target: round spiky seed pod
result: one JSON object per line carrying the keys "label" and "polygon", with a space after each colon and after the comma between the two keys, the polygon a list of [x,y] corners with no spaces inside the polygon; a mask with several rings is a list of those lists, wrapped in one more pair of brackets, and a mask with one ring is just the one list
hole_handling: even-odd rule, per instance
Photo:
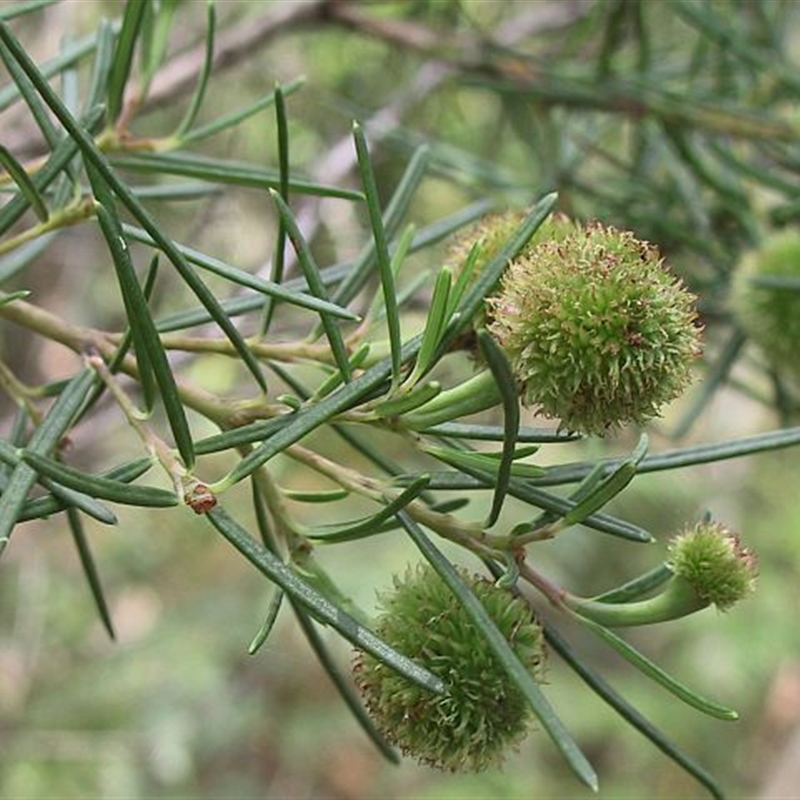
{"label": "round spiky seed pod", "polygon": [[665,266],[656,248],[635,238],[633,234],[595,223],[575,230],[562,238],[541,241],[509,265],[498,293],[488,300],[493,318],[489,330],[506,350],[518,381],[523,401],[547,416],[559,419],[565,429],[602,434],[610,428],[630,422],[641,423],[658,414],[662,406],[682,393],[690,381],[692,364],[700,352],[700,328],[696,322],[695,298]]}
{"label": "round spiky seed pod", "polygon": [[[501,763],[506,753],[517,745],[526,734],[532,715],[524,696],[504,671],[487,643],[454,595],[433,569],[424,564],[394,580],[394,591],[381,596],[382,611],[374,630],[393,647],[416,661],[443,680],[446,690],[437,695],[415,685],[369,654],[359,653],[354,666],[355,679],[368,710],[386,739],[424,764],[452,771],[479,771]],[[523,664],[537,680],[542,680],[545,656],[542,630],[524,600],[482,578],[462,574]]]}
{"label": "round spiky seed pod", "polygon": [[[472,248],[477,244],[480,248],[479,254],[473,268],[470,284],[479,276],[487,264],[499,253],[522,223],[528,212],[524,210],[507,210],[486,215],[455,237],[445,256],[445,264],[457,277],[466,264]],[[577,224],[564,215],[556,213],[544,220],[523,249],[524,254],[542,241],[561,239],[578,228]],[[488,308],[484,307],[471,322],[474,329],[486,326]]]}
{"label": "round spiky seed pod", "polygon": [[720,611],[725,611],[754,591],[758,572],[756,555],[741,544],[741,538],[720,523],[705,521],[697,524],[675,537],[669,544],[669,565],[675,574],[690,584],[698,598],[705,604],[714,604]]}
{"label": "round spiky seed pod", "polygon": [[766,239],[760,248],[745,255],[737,267],[732,280],[731,307],[738,322],[749,337],[760,346],[773,365],[800,378],[800,230],[784,230]]}

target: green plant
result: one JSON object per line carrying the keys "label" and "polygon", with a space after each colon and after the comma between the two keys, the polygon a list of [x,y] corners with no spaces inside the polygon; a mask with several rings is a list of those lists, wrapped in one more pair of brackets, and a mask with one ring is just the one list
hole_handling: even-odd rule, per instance
{"label": "green plant", "polygon": [[731,305],[736,319],[750,338],[761,348],[770,364],[790,375],[796,375],[798,366],[797,343],[800,339],[800,234],[791,228],[771,235],[756,249],[745,254],[736,268],[731,289]]}
{"label": "green plant", "polygon": [[[663,268],[660,254],[627,232],[593,223],[553,237],[557,195],[514,185],[528,211],[514,213],[500,236],[471,238],[444,268],[415,273],[413,258],[486,214],[483,201],[418,229],[405,222],[430,169],[448,166],[447,159],[423,145],[405,159],[391,199],[383,203],[367,136],[358,122],[351,130],[360,188],[346,189],[299,177],[291,166],[289,101],[301,81],[281,85],[240,110],[199,122],[213,73],[217,13],[209,3],[204,56],[186,113],[161,134],[137,132],[138,116],[166,58],[177,3],[130,2],[118,23],[102,23],[87,45],[69,44],[51,64],[36,64],[8,23],[43,4],[20,4],[0,11],[0,53],[12,78],[1,104],[24,103],[41,135],[42,153],[22,159],[2,148],[8,198],[0,211],[0,275],[10,289],[0,296],[0,319],[69,350],[81,361],[66,378],[22,379],[8,357],[0,363],[0,381],[16,409],[0,447],[4,469],[0,507],[0,555],[14,542],[20,523],[64,515],[99,612],[110,635],[114,626],[81,519],[117,522],[110,504],[158,508],[177,527],[189,508],[267,578],[274,591],[270,612],[250,648],[254,652],[267,640],[284,598],[346,703],[381,752],[395,760],[392,741],[429,763],[454,767],[440,740],[418,747],[384,711],[398,691],[462,706],[446,678],[406,636],[404,595],[419,580],[458,610],[459,630],[442,635],[449,645],[480,651],[488,660],[486,684],[523,699],[539,727],[585,785],[597,789],[598,776],[538,683],[541,658],[514,636],[540,630],[516,617],[509,626],[492,599],[514,596],[505,609],[546,612],[540,627],[546,641],[595,693],[714,794],[723,796],[714,780],[606,684],[590,661],[571,650],[561,626],[577,622],[678,699],[721,720],[736,718],[734,710],[696,694],[610,629],[623,624],[649,624],[733,599],[699,595],[677,613],[655,615],[687,577],[680,538],[656,568],[596,597],[580,597],[546,575],[533,556],[537,545],[579,526],[634,544],[654,541],[653,533],[607,509],[636,476],[796,445],[798,428],[649,454],[646,434],[625,452],[591,451],[589,460],[555,465],[538,453],[620,425],[643,423],[686,388],[699,343],[692,296]],[[538,84],[520,62],[461,63],[462,77],[502,96],[535,95],[545,111],[541,125],[559,126],[558,107],[636,109],[659,124],[637,128],[637,147],[629,161],[588,142],[584,124],[566,122],[546,140],[593,153],[623,181],[583,183],[582,162],[569,147],[542,163],[563,170],[560,205],[576,217],[626,217],[625,225],[671,249],[690,243],[708,262],[686,279],[701,298],[701,314],[723,341],[706,357],[707,379],[685,419],[687,428],[726,379],[741,350],[742,336],[725,315],[726,260],[754,236],[750,200],[733,177],[760,162],[723,147],[729,136],[759,143],[767,125],[778,146],[792,140],[794,127],[713,106],[704,99],[641,90],[615,76],[631,55],[619,42],[632,26],[639,75],[660,86],[645,22],[645,4],[612,3],[597,12],[603,33],[595,66],[605,93],[565,72]],[[275,221],[270,279],[173,240],[163,203],[209,197],[225,185],[248,186],[269,195]],[[339,588],[318,553],[391,531],[403,531],[430,565],[383,595],[384,617],[374,624]],[[90,227],[105,244],[94,270],[118,289],[113,310],[87,303],[80,320],[38,301],[24,281],[50,243],[78,224]],[[360,255],[344,263],[322,263],[292,209],[299,196],[358,206],[370,231]],[[277,169],[201,154],[205,140],[239,126],[266,109],[273,111]],[[97,440],[104,401],[116,407],[138,441],[135,458],[114,450],[102,473],[70,463],[69,441]],[[317,629],[330,625],[359,652],[358,677],[376,725]],[[208,354],[228,356],[239,370],[233,386],[217,393],[197,384],[191,367]],[[509,738],[492,736],[454,759],[476,768],[495,761],[521,732],[515,724]],[[712,44],[726,33],[717,11],[682,2],[675,5]],[[365,10],[351,3],[308,4],[321,19],[366,26]],[[347,521],[309,525],[292,512],[293,502],[330,503]],[[301,492],[283,484],[276,457],[283,456],[325,487]],[[437,544],[439,538],[480,564],[491,581],[466,578]],[[479,371],[460,381],[459,350],[465,336],[479,350]],[[559,420],[565,430],[522,423],[521,399]],[[423,284],[431,297],[420,331],[405,332]],[[89,53],[92,78],[81,95],[72,70]],[[664,207],[636,205],[633,187],[645,187]],[[598,313],[594,299],[613,317],[592,330],[579,325]],[[733,559],[733,582],[750,587],[753,575]],[[531,357],[543,338],[553,346],[544,366]],[[489,497],[487,514],[465,509],[478,493]],[[242,483],[252,489],[249,517],[238,508]],[[589,400],[573,370],[576,365],[593,379]],[[681,167],[682,182],[663,177],[664,165]],[[372,511],[356,518],[350,500],[367,502]],[[738,48],[747,63],[759,63],[759,50]],[[538,325],[551,309],[560,312],[553,327]],[[786,195],[794,190],[782,172],[774,178]],[[623,360],[596,364],[594,358],[620,352]],[[778,72],[783,90],[795,85],[789,72]],[[384,25],[387,40],[410,29]],[[728,536],[722,554],[743,554]],[[165,179],[177,174],[190,180],[176,187]],[[303,275],[286,276],[291,257]],[[577,21],[575,42],[590,36]],[[686,205],[704,213],[683,219]],[[536,179],[551,185],[546,168]]]}

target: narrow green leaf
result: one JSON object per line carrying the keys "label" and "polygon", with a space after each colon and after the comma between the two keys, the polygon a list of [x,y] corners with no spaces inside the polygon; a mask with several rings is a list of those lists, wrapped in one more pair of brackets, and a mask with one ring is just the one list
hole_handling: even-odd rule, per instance
{"label": "narrow green leaf", "polygon": [[449,514],[464,508],[468,506],[471,501],[469,498],[462,497],[460,498],[454,498],[431,504],[430,507],[433,510],[443,514]]}
{"label": "narrow green leaf", "polygon": [[32,293],[28,290],[20,290],[6,295],[0,299],[0,306],[7,305],[21,299],[24,299]]}
{"label": "narrow green leaf", "polygon": [[[187,246],[173,242],[174,246],[189,262],[235,283],[255,290],[263,294],[273,296],[281,301],[317,312],[323,312],[335,317],[348,320],[357,320],[358,316],[352,312],[332,303],[266,280],[246,272],[218,259]],[[153,246],[157,245],[153,237],[140,228],[127,224],[123,224],[123,232],[131,239]],[[244,305],[242,312],[256,310],[263,301],[263,298]],[[208,315],[197,316],[195,324],[202,324],[211,319]]]}
{"label": "narrow green leaf", "polygon": [[[93,497],[81,491],[69,488],[48,478],[40,477],[39,481],[60,504],[62,508],[67,509],[73,508],[82,512],[105,525],[115,525],[119,522],[117,516],[106,506]],[[22,521],[23,508],[18,521]]]}
{"label": "narrow green leaf", "polygon": [[167,51],[172,26],[177,12],[182,0],[160,0],[156,2],[146,2],[147,7],[142,24],[139,40],[140,47],[139,54],[139,82],[138,91],[140,96],[146,96],[153,79],[159,69],[163,65]]}
{"label": "narrow green leaf", "polygon": [[[491,474],[493,488],[498,479],[498,475],[503,463],[503,454],[499,459],[493,454],[456,449],[451,447],[439,447],[434,445],[424,444],[421,448],[427,453],[448,464],[458,469],[470,469]],[[544,468],[537,465],[522,463],[515,463],[513,459],[517,457],[516,452],[511,454],[511,458],[508,475],[520,478],[536,477],[544,472]]]}
{"label": "narrow green leaf", "polygon": [[386,504],[378,513],[364,518],[356,522],[326,525],[320,526],[306,533],[307,537],[329,544],[355,540],[370,536],[380,531],[380,526],[388,519],[394,517],[411,502],[424,492],[429,482],[428,476],[422,475],[394,499]]}
{"label": "narrow green leaf", "polygon": [[646,452],[647,442],[646,434],[642,434],[637,447],[628,459],[617,468],[588,494],[579,498],[570,498],[577,503],[563,518],[563,525],[567,527],[580,523],[588,516],[599,510],[603,507],[626,487],[637,474],[638,466]]}
{"label": "narrow green leaf", "polygon": [[190,182],[175,183],[160,185],[144,185],[131,187],[134,195],[137,199],[145,200],[171,202],[192,201],[220,195],[224,192],[221,187],[210,183],[199,181],[188,181]]}
{"label": "narrow green leaf", "polygon": [[371,224],[388,330],[392,361],[392,385],[399,385],[401,360],[401,338],[399,313],[386,232],[383,223],[375,178],[363,129],[358,123],[354,123],[353,132],[361,181],[365,196],[365,200]]}
{"label": "narrow green leaf", "polygon": [[[76,143],[70,137],[65,137],[59,144],[42,167],[31,179],[40,194],[65,170],[78,151]],[[0,210],[0,235],[5,234],[14,223],[18,221],[29,207],[29,202],[27,198],[20,194],[7,202]],[[88,130],[93,130],[102,118],[102,109],[95,109],[84,119]],[[0,23],[0,36],[3,28]]]}
{"label": "narrow green leaf", "polygon": [[[286,203],[276,191],[272,190],[271,196],[276,206],[296,253],[311,293],[320,299],[327,300],[327,293],[320,275],[319,269],[309,247],[298,226],[291,211]],[[353,379],[346,347],[340,331],[335,321],[327,313],[320,311],[320,318],[331,348],[337,366],[345,381],[349,383]]]}
{"label": "narrow green leaf", "polygon": [[248,561],[301,605],[319,621],[332,627],[356,647],[370,654],[412,682],[434,692],[441,692],[444,688],[441,680],[392,648],[352,617],[340,609],[302,579],[298,574],[250,536],[248,532],[223,510],[219,505],[204,516]]}
{"label": "narrow green leaf", "polygon": [[37,11],[57,2],[59,0],[27,0],[24,2],[19,2],[0,10],[0,21],[4,21],[33,12]]}
{"label": "narrow green leaf", "polygon": [[[245,120],[267,108],[275,102],[275,96],[271,93],[257,101],[242,108],[216,119],[208,124],[193,129],[185,133],[180,139],[182,147],[209,137],[229,128],[235,127]],[[303,77],[280,86],[282,95],[286,97],[298,90],[305,81]],[[348,199],[357,199],[358,195],[352,192],[353,196]],[[336,191],[335,187],[326,187],[332,190]],[[245,165],[240,165],[244,169]]]}
{"label": "narrow green leaf", "polygon": [[[146,358],[139,365],[139,371],[138,378],[146,411],[152,409],[155,397],[156,381],[150,364]],[[118,370],[126,356],[129,344],[133,342],[133,334],[132,329],[129,325],[115,354],[109,361],[108,366],[112,374]],[[151,260],[144,281],[142,292],[144,296],[145,302],[149,304],[155,284],[158,270],[158,257],[156,253]]]}
{"label": "narrow green leaf", "polygon": [[[532,477],[524,481],[515,478],[510,482],[508,493],[524,502],[561,516],[568,512],[575,504],[568,499],[542,490],[533,484],[539,480]],[[431,475],[431,490],[464,490],[482,488],[493,488],[494,478],[490,472],[476,470],[466,464],[459,467],[462,474],[454,472],[436,473]],[[598,511],[581,521],[584,526],[638,543],[650,543],[654,540],[649,532],[637,525]]]}
{"label": "narrow green leaf", "polygon": [[435,380],[414,386],[410,391],[399,391],[374,407],[375,413],[384,418],[399,417],[421,406],[436,397],[442,390],[441,385]]}
{"label": "narrow green leaf", "polygon": [[130,2],[126,5],[114,55],[109,74],[107,102],[109,120],[113,123],[117,121],[123,107],[125,90],[130,76],[134,53],[141,26],[148,3],[144,2]]}
{"label": "narrow green leaf", "polygon": [[91,163],[120,200],[165,253],[184,281],[197,297],[231,342],[261,388],[267,390],[259,365],[239,332],[224,312],[214,294],[200,279],[183,256],[135,197],[128,187],[117,178],[103,153],[54,92],[29,56],[4,23],[0,23],[0,40],[4,41],[14,57],[31,80],[46,103],[70,134],[80,150],[87,164]]}
{"label": "narrow green leaf", "polygon": [[112,24],[106,19],[101,19],[98,24],[96,36],[96,47],[92,67],[92,71],[88,89],[85,96],[84,113],[101,104],[107,96],[109,91],[109,78],[115,52],[115,44],[116,38]]}
{"label": "narrow green leaf", "polygon": [[607,703],[624,719],[683,769],[705,787],[716,800],[725,800],[724,794],[713,777],[684,754],[651,723],[646,719],[600,676],[586,664],[552,626],[545,623],[544,628],[548,643],[559,655],[596,694]]}
{"label": "narrow green leaf", "polygon": [[[55,230],[31,240],[10,252],[0,260],[0,285],[4,284],[7,280],[24,270],[32,263],[45,251],[60,232]],[[2,216],[2,210],[0,210],[0,216]]]}
{"label": "narrow green leaf", "polygon": [[265,420],[259,420],[253,423],[204,438],[195,443],[195,451],[199,456],[235,448],[256,442],[263,442],[291,422],[293,415],[287,415]]}
{"label": "narrow green leaf", "polygon": [[478,259],[481,253],[480,244],[476,242],[472,247],[462,267],[458,272],[457,278],[449,299],[446,311],[446,316],[448,321],[452,318],[472,279]]}
{"label": "narrow green leaf", "polygon": [[662,563],[651,570],[615,588],[594,597],[593,601],[611,603],[624,603],[639,599],[645,595],[652,592],[662,585],[673,576],[673,572],[666,564]]}
{"label": "narrow green leaf", "polygon": [[0,144],[0,166],[4,167],[18,187],[21,193],[30,205],[41,222],[46,222],[49,218],[49,213],[43,198],[25,169],[7,148]]}
{"label": "narrow green leaf", "polygon": [[[392,250],[389,264],[391,273],[395,281],[409,252],[414,236],[415,225],[409,223],[397,241],[392,243]],[[415,296],[421,287],[427,287],[430,279],[424,271],[418,273],[400,289],[395,292],[395,304],[398,309],[411,298]],[[374,293],[367,316],[376,323],[388,317],[382,291]]]}
{"label": "narrow green leaf", "polygon": [[[365,436],[350,428],[345,425],[333,423],[331,426],[334,432],[357,453],[361,454],[371,462],[373,466],[387,475],[394,477],[403,474],[403,469],[385,454],[386,449],[373,442],[369,436]],[[303,399],[310,397],[310,393],[289,373],[276,365],[272,365],[280,377]],[[434,498],[422,496],[425,502],[432,503]],[[415,475],[411,482],[415,479]]]}
{"label": "narrow green leaf", "polygon": [[99,475],[89,474],[35,452],[24,450],[20,454],[21,458],[39,473],[66,487],[90,496],[126,505],[153,507],[168,507],[178,505],[179,501],[174,492],[154,487],[138,485],[109,479]]}
{"label": "narrow green leaf", "polygon": [[50,149],[54,149],[61,137],[55,128],[44,106],[36,93],[35,88],[29,78],[16,62],[5,44],[0,44],[0,56],[8,70],[14,84],[29,108],[36,124],[42,133],[46,142]]}
{"label": "narrow green leaf", "polygon": [[[59,74],[65,69],[74,65],[95,49],[98,37],[93,33],[74,41],[71,41],[61,48],[58,55],[42,63],[39,69],[45,78],[50,78]],[[0,88],[0,112],[17,102],[21,95],[18,86],[12,82]],[[112,22],[112,27],[117,31],[120,26],[118,22]],[[0,11],[0,25],[4,17]]]}
{"label": "narrow green leaf", "polygon": [[437,275],[424,328],[420,350],[412,373],[406,383],[414,385],[425,375],[432,365],[433,356],[438,348],[440,338],[448,320],[447,311],[451,292],[452,272],[446,267],[441,269]]}
{"label": "narrow green leaf", "polygon": [[659,684],[672,694],[690,706],[708,715],[725,720],[736,720],[739,714],[734,710],[715,702],[700,695],[676,679],[638,651],[618,635],[604,626],[578,614],[573,617],[604,641],[630,663],[644,674]]}
{"label": "narrow green leaf", "polygon": [[[58,493],[27,500],[19,513],[18,522],[47,517],[59,512],[72,505],[86,512],[105,524],[116,524],[116,518],[109,509],[110,519],[101,519],[97,514],[93,514],[76,502],[77,497],[84,498],[102,508],[93,498],[68,489],[50,481],[49,489]],[[153,461],[151,457],[146,457],[115,467],[102,475],[109,480],[128,482],[135,480],[151,468]],[[46,481],[42,479],[42,483],[47,485]],[[7,461],[3,454],[3,462]]]}
{"label": "narrow green leaf", "polygon": [[[194,178],[217,183],[260,189],[278,189],[280,185],[280,174],[274,171],[256,167],[247,163],[183,153],[162,153],[158,154],[113,156],[113,167],[144,172],[148,174],[169,174]],[[292,178],[289,185],[292,193],[359,201],[363,199],[363,195],[356,191]]]}
{"label": "narrow green leaf", "polygon": [[499,517],[508,488],[514,462],[520,418],[520,401],[517,389],[517,383],[513,371],[503,350],[493,337],[484,330],[479,330],[477,335],[479,347],[499,388],[503,407],[504,433],[502,457],[498,465],[496,482],[491,509],[484,525],[488,528],[495,524]]}
{"label": "narrow green leaf", "polygon": [[[106,525],[116,525],[117,517],[111,510],[94,498],[76,489],[69,488],[46,477],[39,475],[37,479],[53,496],[39,499],[52,501],[53,509],[51,513],[71,507],[83,511],[89,516]],[[8,475],[8,468],[14,470],[24,462],[20,457],[21,449],[10,446],[9,441],[15,441],[24,442],[24,429],[20,429],[19,436],[13,437],[8,441],[0,439],[0,458],[5,468],[6,479],[3,483],[4,488]],[[26,502],[20,512],[18,522],[26,519],[27,508],[31,502]],[[44,512],[41,507],[35,511],[41,516]]]}
{"label": "narrow green leaf", "polygon": [[342,674],[337,662],[331,655],[327,646],[317,631],[312,621],[302,606],[292,601],[299,623],[309,643],[323,668],[329,676],[356,720],[382,755],[392,763],[396,764],[401,761],[397,753],[377,729],[371,718],[364,709],[349,677]]}
{"label": "narrow green leaf", "polygon": [[[428,148],[424,145],[415,151],[386,209],[383,220],[383,228],[389,240],[395,236],[417,190],[427,171],[428,155]],[[375,260],[375,242],[373,237],[332,296],[332,301],[344,305],[353,300],[371,277]]]}
{"label": "narrow green leaf", "polygon": [[100,579],[80,517],[77,511],[72,508],[67,508],[67,515],[68,524],[79,555],[81,564],[101,620],[109,636],[113,641],[116,637],[113,624]]}
{"label": "narrow green leaf", "polygon": [[[449,422],[432,426],[426,429],[426,434],[443,438],[451,438],[477,440],[502,441],[505,435],[504,427],[491,425]],[[575,441],[583,438],[580,433],[562,431],[555,429],[520,426],[518,430],[517,441],[521,443],[550,443]]]}
{"label": "narrow green leaf", "polygon": [[[38,498],[44,501],[51,500],[52,513],[71,506],[83,511],[88,515],[106,525],[114,525],[118,522],[115,514],[104,505],[92,497],[80,491],[68,488],[45,477],[39,475],[38,480],[53,496]],[[14,470],[24,462],[20,457],[20,450],[10,445],[7,441],[0,439],[0,460],[6,468],[3,472],[6,476],[1,484],[5,487],[8,479],[8,468]],[[18,522],[27,519],[26,510],[31,501],[25,503],[19,514]],[[37,513],[42,516],[45,512],[41,508],[37,508]]]}
{"label": "narrow green leaf", "polygon": [[[639,474],[668,470],[746,456],[757,453],[768,452],[796,446],[800,443],[800,426],[720,442],[696,445],[671,450],[649,455],[642,459],[637,470]],[[595,466],[594,462],[577,462],[577,463],[548,468],[546,475],[536,480],[536,485],[558,485],[580,481]],[[602,462],[604,469],[610,472],[621,464],[624,459],[609,459]]]}
{"label": "narrow green leaf", "polygon": [[349,490],[341,488],[324,491],[305,491],[284,489],[283,494],[286,498],[295,502],[310,503],[322,503],[335,502],[347,498],[350,494]]}
{"label": "narrow green leaf", "polygon": [[[289,181],[290,177],[288,121],[287,117],[284,94],[280,85],[276,85],[274,92],[278,149],[279,172],[280,176],[279,193],[281,197],[288,205],[289,201]],[[287,235],[285,221],[280,214],[272,267],[271,272],[271,280],[278,285],[283,282],[284,265]],[[275,308],[275,303],[272,298],[268,298],[265,304],[261,328],[262,336],[266,334],[269,329]]]}
{"label": "narrow green leaf", "polygon": [[403,421],[404,425],[413,430],[426,432],[429,428],[495,407],[502,401],[500,390],[490,370],[484,369],[461,383],[442,392],[430,401],[405,417]]}
{"label": "narrow green leaf", "polygon": [[[96,378],[92,370],[84,369],[73,377],[63,390],[31,437],[28,449],[36,453],[46,454],[56,447],[63,436],[70,427],[88,395],[92,390]],[[7,486],[0,497],[0,556],[7,545],[21,509],[25,503],[28,493],[36,481],[36,472],[27,463],[20,463],[14,470]]]}
{"label": "narrow green leaf", "polygon": [[214,42],[216,27],[216,12],[213,0],[207,0],[207,18],[204,61],[198,79],[189,107],[175,134],[176,138],[182,138],[185,132],[189,130],[194,123],[204,100],[213,64]]}
{"label": "narrow green leaf", "polygon": [[526,698],[540,723],[576,775],[592,790],[597,791],[598,781],[596,773],[551,706],[539,686],[519,660],[513,650],[480,601],[463,581],[448,559],[440,552],[417,524],[405,512],[400,511],[397,516],[410,538],[457,598],[491,648],[494,654],[509,676]]}
{"label": "narrow green leaf", "polygon": [[138,359],[144,359],[147,369],[151,369],[159,389],[175,443],[187,469],[192,470],[195,458],[191,433],[172,370],[149,311],[147,300],[137,277],[109,189],[91,165],[87,164],[87,170],[94,193],[99,203],[96,210],[97,218],[111,253]]}
{"label": "narrow green leaf", "polygon": [[[142,393],[144,406],[148,412],[152,410],[155,400],[157,386],[149,360],[145,357],[137,362],[139,385]],[[128,326],[114,354],[108,361],[108,369],[113,374],[119,370],[133,343],[133,336],[130,326]],[[145,278],[143,290],[146,302],[150,301],[157,274],[158,262],[157,254],[151,260],[149,268]],[[106,386],[100,383],[93,394],[87,401],[81,413],[84,417],[106,391]]]}
{"label": "narrow green leaf", "polygon": [[580,523],[597,512],[627,486],[637,473],[637,468],[646,451],[647,441],[644,433],[630,457],[618,465],[610,474],[603,463],[596,463],[577,488],[568,498],[571,508],[565,513],[559,513],[554,507],[547,510],[534,521],[520,523],[512,530],[512,535],[520,535],[543,528],[561,519],[558,529],[564,529]]}
{"label": "narrow green leaf", "polygon": [[13,420],[10,429],[5,437],[0,439],[0,492],[4,491],[13,470],[19,462],[16,456],[16,449],[24,445],[27,438],[27,433],[30,417],[27,409],[22,406],[17,408],[13,416]]}
{"label": "narrow green leaf", "polygon": [[248,654],[255,655],[266,641],[273,628],[281,607],[284,596],[284,592],[276,586],[272,593],[265,617],[264,621],[248,647]]}
{"label": "narrow green leaf", "polygon": [[[334,371],[326,380],[322,382],[312,396],[316,399],[323,398],[329,394],[345,382],[345,376],[339,371]],[[371,350],[371,345],[365,341],[348,359],[348,362],[352,376],[354,370],[359,369],[367,358]]]}

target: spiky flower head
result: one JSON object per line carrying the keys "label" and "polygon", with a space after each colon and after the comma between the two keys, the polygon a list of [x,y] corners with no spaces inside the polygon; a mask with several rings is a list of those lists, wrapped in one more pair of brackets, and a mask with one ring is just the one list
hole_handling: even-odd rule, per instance
{"label": "spiky flower head", "polygon": [[748,336],[761,347],[771,362],[778,368],[784,368],[800,378],[800,230],[784,230],[766,239],[760,248],[745,255],[737,267],[732,280],[731,307],[738,321]]}
{"label": "spiky flower head", "polygon": [[658,414],[662,406],[682,393],[690,382],[691,368],[700,351],[700,329],[696,321],[695,298],[665,266],[656,248],[628,232],[594,223],[560,238],[540,241],[509,265],[498,293],[488,300],[493,320],[488,329],[506,350],[518,381],[523,401],[544,415],[559,419],[565,429],[602,434],[612,427],[630,422],[641,423]]}
{"label": "spiky flower head", "polygon": [[[477,244],[480,249],[469,280],[469,286],[473,283],[491,260],[497,256],[523,222],[528,212],[524,210],[507,210],[502,212],[495,212],[486,215],[455,237],[445,256],[445,264],[457,277],[467,264],[471,249]],[[562,238],[577,228],[577,224],[564,215],[556,213],[544,220],[523,249],[523,254],[544,240],[554,240]],[[476,329],[485,326],[487,320],[486,313],[488,309],[484,306],[472,321],[472,328]]]}
{"label": "spiky flower head", "polygon": [[[404,753],[428,765],[452,771],[478,771],[501,763],[507,750],[514,748],[525,735],[532,715],[528,703],[497,660],[487,642],[451,591],[432,568],[424,564],[394,579],[394,591],[381,596],[382,613],[374,629],[383,639],[442,679],[447,690],[437,695],[415,685],[369,654],[359,653],[353,670],[367,709],[384,735]],[[524,600],[482,578],[464,573],[461,578],[470,586],[522,662],[535,678],[541,681],[544,667],[544,650],[542,630]]]}
{"label": "spiky flower head", "polygon": [[719,523],[703,521],[675,537],[669,545],[669,565],[675,574],[690,584],[700,601],[706,604],[715,604],[719,610],[725,611],[754,591],[757,577],[757,559],[754,553],[742,545],[740,537]]}

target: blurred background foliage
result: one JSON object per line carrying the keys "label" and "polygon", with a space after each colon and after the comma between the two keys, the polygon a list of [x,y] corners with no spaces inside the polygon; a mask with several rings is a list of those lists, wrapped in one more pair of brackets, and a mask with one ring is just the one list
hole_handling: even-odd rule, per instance
{"label": "blurred background foliage", "polygon": [[[292,168],[321,182],[357,187],[350,127],[353,117],[364,121],[385,201],[420,142],[431,144],[431,170],[412,208],[413,221],[425,225],[478,201],[519,206],[557,189],[561,211],[620,225],[661,246],[668,260],[699,295],[709,343],[702,368],[706,374],[650,435],[653,451],[688,442],[707,442],[759,432],[796,420],[795,388],[741,338],[725,304],[730,273],[740,256],[776,227],[796,225],[800,207],[798,171],[800,5],[780,0],[541,0],[537,2],[418,0],[399,2],[232,2],[218,3],[218,63],[199,120],[214,118],[304,74],[306,86],[288,98]],[[473,776],[441,775],[407,761],[395,768],[383,762],[346,711],[288,615],[282,615],[266,647],[253,658],[245,654],[270,598],[264,581],[194,518],[122,509],[117,530],[87,523],[119,638],[110,643],[97,619],[70,540],[51,523],[30,522],[4,557],[0,594],[0,797],[526,798],[587,796],[543,737],[531,736],[503,771]],[[579,529],[537,549],[543,567],[566,585],[599,591],[651,566],[667,535],[708,509],[743,534],[760,556],[761,580],[756,596],[729,615],[705,614],[631,636],[658,663],[741,711],[741,721],[725,724],[684,709],[580,631],[569,631],[572,641],[613,683],[736,796],[754,796],[765,787],[800,720],[800,505],[796,498],[797,452],[789,450],[639,477],[618,502],[619,512],[660,537],[654,548],[635,548]],[[601,798],[688,798],[700,795],[698,785],[626,726],[553,658],[548,694],[601,774]],[[265,193],[228,186],[206,198],[152,206],[175,239],[267,276],[276,222]],[[24,281],[72,319],[110,328],[121,321],[102,317],[115,286],[97,267],[99,239],[87,226],[69,230]],[[137,136],[165,136],[183,116],[205,34],[205,3],[181,2],[169,42],[170,59],[130,126]],[[324,560],[355,600],[374,608],[374,591],[417,557],[402,537],[390,534],[324,552]],[[15,31],[40,63],[122,11],[120,1],[66,0],[13,22]],[[366,238],[366,222],[350,203],[298,199],[295,208],[322,264],[355,257]],[[276,135],[267,111],[197,146],[201,153],[276,167]],[[32,381],[72,372],[75,364],[59,345],[18,339],[5,327],[2,351]],[[205,355],[192,364],[192,379],[223,394],[241,377],[232,361]],[[110,415],[100,437],[81,444],[77,459],[92,464],[124,449],[130,435]],[[0,138],[17,156],[37,154],[28,120],[11,109],[4,115]],[[553,456],[566,461],[631,448],[633,433],[611,441],[562,444]],[[439,265],[442,245],[416,256],[419,271]],[[182,306],[177,285],[175,294],[159,293],[161,315]],[[407,320],[410,331],[424,318],[423,292]],[[329,644],[346,664],[348,648],[333,635]],[[295,513],[320,514],[312,504]]]}

